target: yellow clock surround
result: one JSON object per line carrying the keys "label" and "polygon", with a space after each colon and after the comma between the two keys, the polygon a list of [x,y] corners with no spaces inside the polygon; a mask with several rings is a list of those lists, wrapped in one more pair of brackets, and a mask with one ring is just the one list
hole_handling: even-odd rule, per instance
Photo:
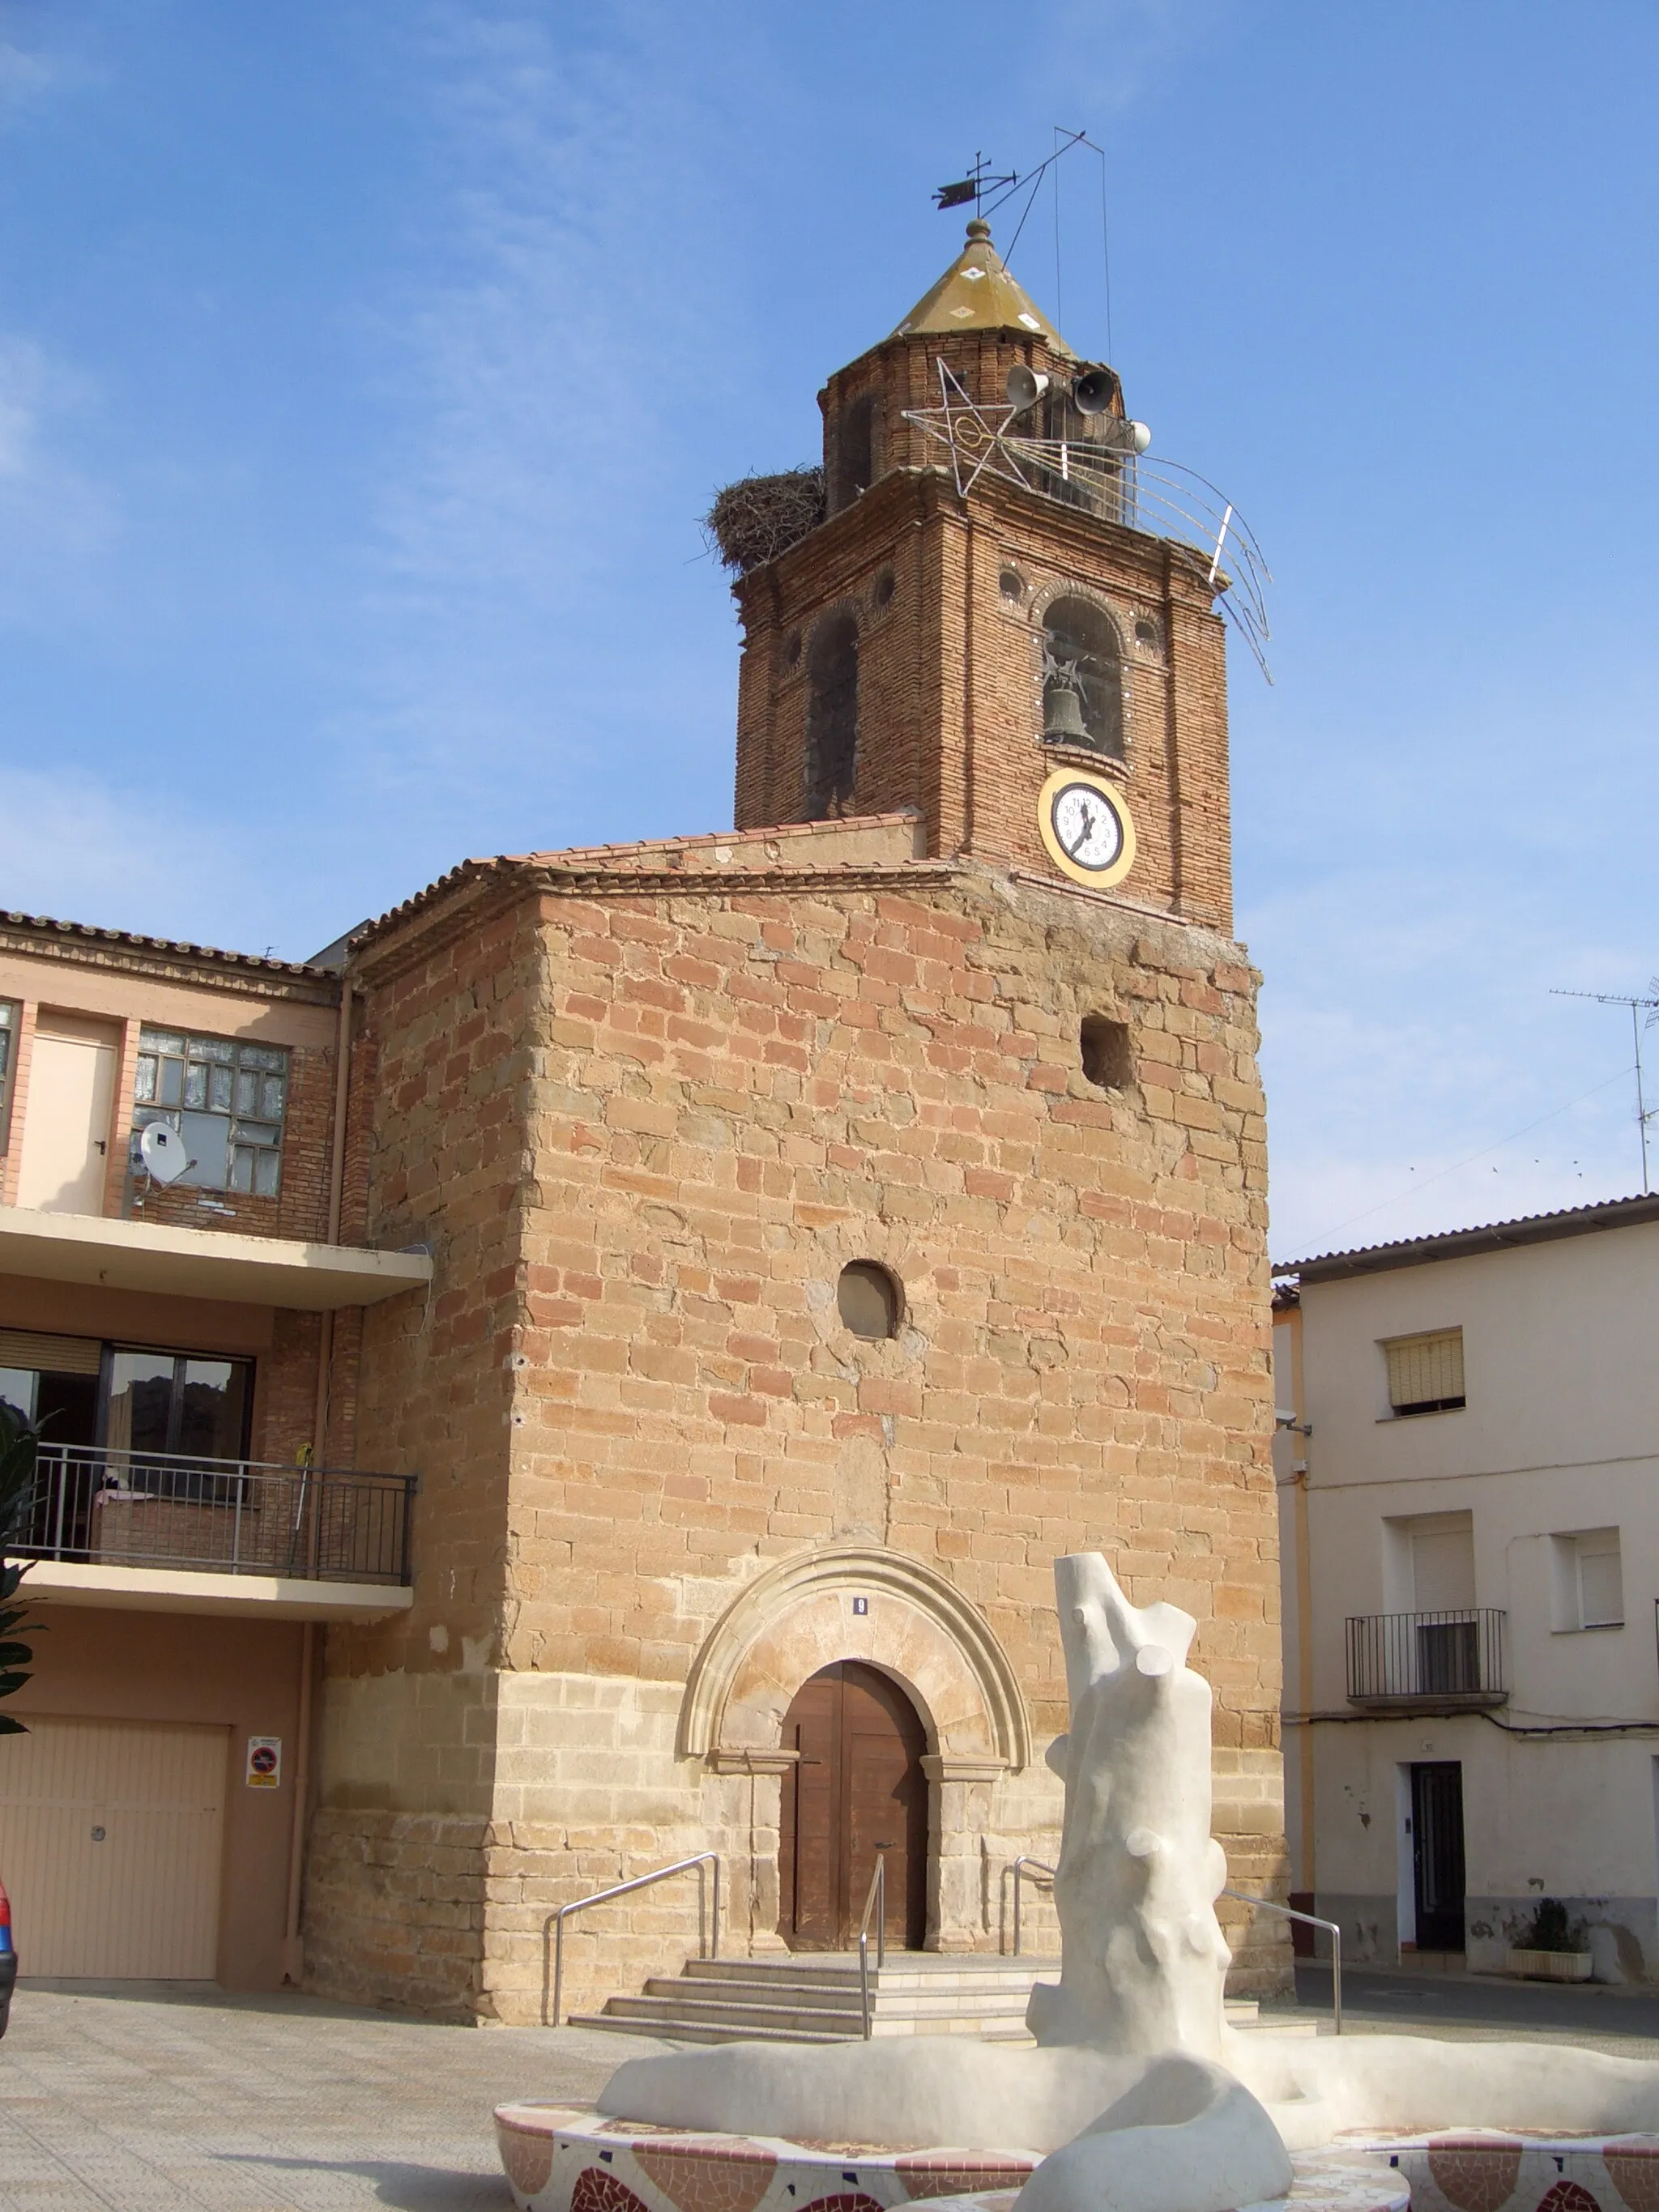
{"label": "yellow clock surround", "polygon": [[[1106,889],[1123,881],[1133,867],[1136,855],[1136,832],[1125,796],[1116,784],[1087,771],[1068,767],[1056,769],[1046,779],[1037,799],[1037,823],[1044,846],[1054,865],[1071,879],[1087,887]],[[1079,788],[1094,793],[1111,812],[1120,833],[1117,853],[1103,866],[1092,866],[1078,859],[1063,841],[1056,826],[1055,816],[1063,795]]]}

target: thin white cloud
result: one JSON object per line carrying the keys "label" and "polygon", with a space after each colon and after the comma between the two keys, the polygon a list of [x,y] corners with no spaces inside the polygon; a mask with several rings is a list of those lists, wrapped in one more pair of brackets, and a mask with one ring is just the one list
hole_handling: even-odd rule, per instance
{"label": "thin white cloud", "polygon": [[24,335],[0,333],[0,623],[57,625],[82,603],[81,575],[84,563],[109,543],[118,524],[114,500],[70,458],[65,428],[70,419],[92,404],[94,389],[90,379]]}

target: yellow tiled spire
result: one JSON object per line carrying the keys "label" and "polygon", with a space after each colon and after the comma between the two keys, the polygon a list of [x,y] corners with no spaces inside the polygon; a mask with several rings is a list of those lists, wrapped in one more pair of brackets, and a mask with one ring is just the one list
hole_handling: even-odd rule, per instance
{"label": "yellow tiled spire", "polygon": [[902,321],[892,336],[1006,329],[1042,338],[1058,351],[1070,356],[1072,349],[1008,272],[992,243],[989,224],[977,217],[968,223],[966,246],[959,257]]}

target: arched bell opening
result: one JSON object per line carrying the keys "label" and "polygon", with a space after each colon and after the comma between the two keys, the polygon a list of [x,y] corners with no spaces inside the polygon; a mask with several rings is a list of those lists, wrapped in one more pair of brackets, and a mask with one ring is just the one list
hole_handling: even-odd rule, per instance
{"label": "arched bell opening", "polygon": [[923,1761],[928,1748],[926,1724],[908,1695],[889,1674],[866,1663],[848,1659],[823,1668],[800,1686],[785,1716],[781,1743],[793,1759],[783,1778],[780,1844],[780,1936],[792,1951],[843,1951],[854,1947],[878,1855],[885,1861],[885,1942],[895,1949],[921,1950],[927,1933],[930,1794]]}
{"label": "arched bell opening", "polygon": [[1107,613],[1086,599],[1069,596],[1052,602],[1044,617],[1042,638],[1043,741],[1088,749],[1120,762],[1124,755],[1121,650],[1115,627]]}

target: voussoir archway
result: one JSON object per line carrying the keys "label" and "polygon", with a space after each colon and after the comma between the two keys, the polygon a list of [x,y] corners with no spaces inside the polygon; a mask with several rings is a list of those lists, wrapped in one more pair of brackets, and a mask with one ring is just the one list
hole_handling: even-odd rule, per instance
{"label": "voussoir archway", "polygon": [[934,1568],[880,1546],[850,1544],[826,1547],[781,1563],[751,1583],[713,1628],[693,1664],[681,1713],[681,1753],[735,1767],[778,1753],[785,1714],[800,1685],[823,1666],[860,1659],[890,1674],[910,1692],[923,1716],[935,1756],[986,1770],[1023,1769],[1030,1760],[1030,1726],[1017,1677],[991,1626],[972,1603]]}

